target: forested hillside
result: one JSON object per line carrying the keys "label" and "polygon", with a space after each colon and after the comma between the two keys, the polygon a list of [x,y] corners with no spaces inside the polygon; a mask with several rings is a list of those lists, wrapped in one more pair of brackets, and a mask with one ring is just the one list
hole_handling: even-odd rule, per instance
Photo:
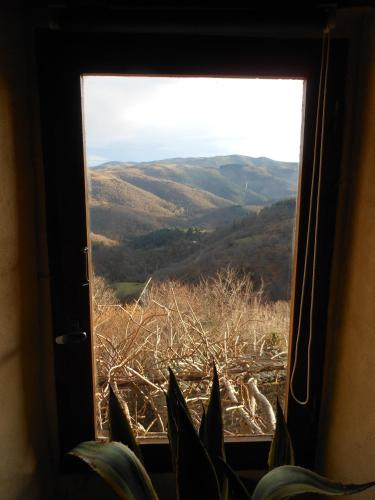
{"label": "forested hillside", "polygon": [[279,162],[265,158],[253,158],[237,155],[209,158],[179,158],[143,163],[126,163],[110,162],[90,170],[90,212],[94,271],[98,275],[105,277],[109,283],[143,283],[151,276],[156,280],[174,278],[186,282],[197,282],[202,277],[214,275],[218,270],[230,265],[240,273],[249,274],[257,286],[262,286],[267,297],[272,300],[288,299],[290,292],[290,275],[298,164]]}

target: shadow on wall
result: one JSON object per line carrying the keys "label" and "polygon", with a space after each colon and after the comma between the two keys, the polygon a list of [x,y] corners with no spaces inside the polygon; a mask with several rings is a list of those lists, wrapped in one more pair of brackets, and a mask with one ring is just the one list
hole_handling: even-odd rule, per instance
{"label": "shadow on wall", "polygon": [[48,295],[38,278],[38,247],[35,234],[43,235],[43,227],[36,227],[35,183],[37,127],[31,109],[36,107],[33,103],[35,98],[32,55],[30,42],[32,34],[22,9],[1,9],[0,18],[0,111],[1,115],[0,132],[2,143],[0,158],[2,180],[0,190],[0,310],[1,317],[0,344],[0,399],[4,407],[1,413],[0,434],[2,445],[2,456],[6,458],[0,469],[0,498],[50,498],[56,461],[55,422],[53,407],[52,362],[50,334],[47,328],[49,311]]}

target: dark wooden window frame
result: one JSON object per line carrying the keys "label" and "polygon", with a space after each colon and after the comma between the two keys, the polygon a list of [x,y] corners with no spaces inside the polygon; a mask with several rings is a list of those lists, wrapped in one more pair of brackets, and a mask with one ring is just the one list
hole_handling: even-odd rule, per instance
{"label": "dark wooden window frame", "polygon": [[[90,304],[89,288],[86,284],[86,257],[84,249],[88,246],[87,221],[87,198],[84,166],[81,97],[81,76],[85,74],[166,75],[280,78],[303,78],[306,82],[302,167],[300,185],[294,278],[294,305],[298,303],[301,288],[313,154],[315,124],[322,42],[318,39],[298,39],[259,37],[230,34],[125,34],[64,32],[40,30],[36,38],[45,175],[47,225],[54,337],[74,331],[84,331],[89,335],[84,343],[55,345],[55,373],[58,408],[60,447],[62,455],[82,440],[95,439]],[[290,396],[287,403],[288,419],[291,426],[299,464],[312,467],[315,459],[321,397],[328,300],[330,261],[332,252],[340,158],[346,43],[334,40],[331,44],[331,62],[327,92],[327,117],[324,156],[321,210],[323,214],[318,243],[318,294],[312,357],[311,397],[308,406],[299,406]],[[237,469],[261,469],[265,467],[270,441],[266,438],[226,442],[228,461]],[[157,472],[171,470],[167,444],[143,444],[144,456],[150,471]],[[296,390],[304,392],[304,366],[297,371]],[[306,352],[307,336],[303,331],[300,347],[302,352]],[[291,361],[294,357],[295,338],[292,331],[291,342]],[[296,327],[298,307],[294,307],[292,330]]]}

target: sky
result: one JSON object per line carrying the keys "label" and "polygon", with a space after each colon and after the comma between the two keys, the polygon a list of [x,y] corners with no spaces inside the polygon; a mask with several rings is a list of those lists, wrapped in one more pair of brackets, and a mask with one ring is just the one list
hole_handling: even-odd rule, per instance
{"label": "sky", "polygon": [[88,76],[83,76],[83,100],[86,158],[87,165],[93,166],[109,161],[137,162],[179,157],[205,157],[219,155],[239,154],[255,157],[265,156],[280,161],[299,161],[303,95],[303,80],[215,78]]}

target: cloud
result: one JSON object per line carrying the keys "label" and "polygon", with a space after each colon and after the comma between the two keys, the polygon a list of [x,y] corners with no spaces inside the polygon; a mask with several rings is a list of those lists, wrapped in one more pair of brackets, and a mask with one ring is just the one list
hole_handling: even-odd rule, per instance
{"label": "cloud", "polygon": [[86,139],[88,154],[122,161],[142,161],[177,156],[204,156],[239,153],[254,156],[268,156],[275,159],[297,161],[299,156],[302,109],[303,81],[299,80],[270,80],[248,79],[140,77],[116,77],[90,76],[84,78],[84,108]]}
{"label": "cloud", "polygon": [[89,167],[97,165],[111,160],[111,158],[106,156],[103,156],[92,154],[89,153],[86,158],[86,161]]}

